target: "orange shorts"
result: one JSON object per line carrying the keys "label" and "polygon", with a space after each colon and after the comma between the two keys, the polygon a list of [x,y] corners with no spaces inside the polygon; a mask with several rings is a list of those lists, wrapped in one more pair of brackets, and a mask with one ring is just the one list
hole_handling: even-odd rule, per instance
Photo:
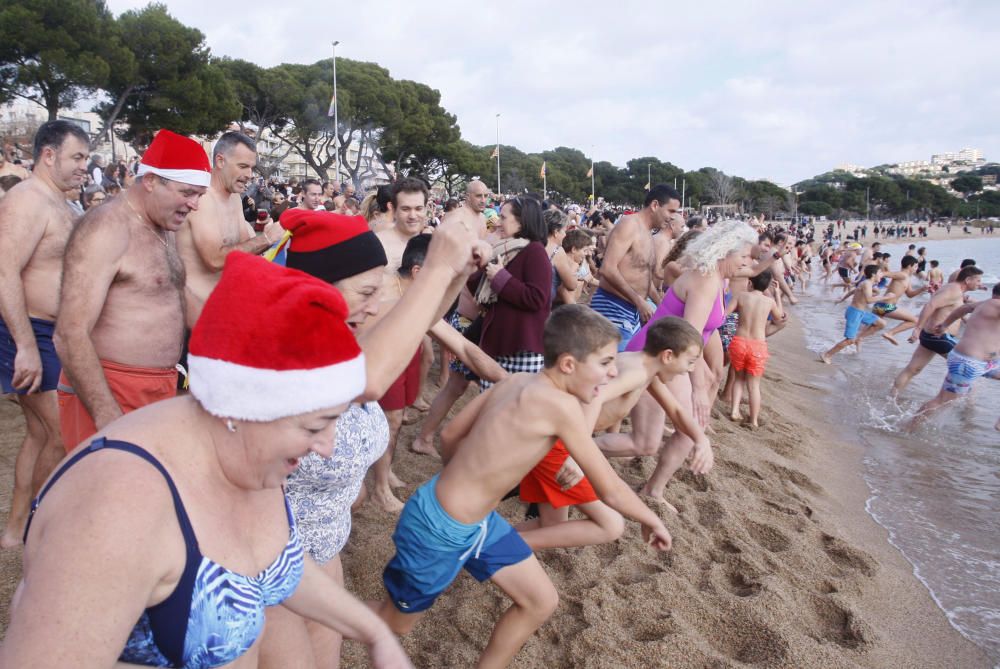
{"label": "orange shorts", "polygon": [[556,479],[557,474],[569,456],[568,452],[562,441],[557,439],[552,449],[523,479],[520,484],[520,500],[529,503],[549,503],[555,508],[589,503],[600,500],[589,481],[585,478],[569,490],[562,490]]}
{"label": "orange shorts", "polygon": [[393,411],[402,410],[412,405],[416,400],[419,392],[420,380],[421,347],[417,351],[403,372],[386,392],[379,401],[380,407],[385,411]]}
{"label": "orange shorts", "polygon": [[[128,413],[149,404],[176,396],[177,369],[134,367],[102,360],[101,363],[106,380],[113,396],[124,413]],[[68,453],[98,431],[94,422],[83,403],[73,391],[64,371],[60,375],[57,391],[60,416],[60,426],[65,448]]]}
{"label": "orange shorts", "polygon": [[733,370],[746,373],[753,376],[763,376],[769,354],[766,340],[758,340],[748,339],[738,336],[733,336],[729,348],[730,362]]}

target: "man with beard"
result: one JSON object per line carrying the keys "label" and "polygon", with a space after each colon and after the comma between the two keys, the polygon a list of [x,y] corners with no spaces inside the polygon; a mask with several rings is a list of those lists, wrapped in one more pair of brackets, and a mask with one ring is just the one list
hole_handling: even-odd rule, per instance
{"label": "man with beard", "polygon": [[211,170],[207,155],[198,142],[161,129],[144,155],[133,187],[119,197],[89,212],[78,224],[67,246],[61,289],[60,315],[55,332],[55,344],[64,367],[59,384],[59,410],[64,445],[69,451],[125,413],[176,394],[176,362],[180,358],[184,333],[184,270],[174,237],[211,183]]}
{"label": "man with beard", "polygon": [[59,431],[59,415],[56,391],[61,366],[52,340],[59,303],[59,286],[64,252],[76,217],[65,201],[64,191],[77,189],[85,182],[90,139],[77,125],[59,120],[42,124],[34,138],[34,177],[13,187],[0,204],[0,292],[0,384],[4,393],[15,392],[25,419],[26,433],[16,460],[11,508],[0,543],[3,548],[19,545],[32,497],[64,454]]}

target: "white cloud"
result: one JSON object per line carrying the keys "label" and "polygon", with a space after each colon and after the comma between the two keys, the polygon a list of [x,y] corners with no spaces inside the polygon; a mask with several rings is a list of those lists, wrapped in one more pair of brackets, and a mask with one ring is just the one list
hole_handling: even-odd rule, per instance
{"label": "white cloud", "polygon": [[[993,81],[993,28],[1000,17],[1000,4],[969,1],[944,4],[927,0],[847,1],[832,5],[784,1],[767,3],[705,2],[677,7],[673,3],[515,2],[477,6],[445,0],[431,4],[395,2],[318,4],[291,0],[279,4],[245,0],[235,12],[229,6],[192,0],[172,0],[168,10],[180,20],[203,31],[213,52],[273,66],[281,62],[311,62],[331,56],[330,41],[341,40],[337,56],[379,62],[396,77],[419,80],[441,91],[443,105],[457,117],[466,139],[484,145],[495,141],[495,113],[502,112],[502,141],[532,152],[567,145],[620,165],[633,156],[655,155],[690,170],[709,164],[746,177],[768,176],[788,184],[844,163],[874,164],[929,157],[930,153],[975,145],[991,159],[1000,159],[1000,135],[990,117],[1000,95]],[[144,6],[145,0],[109,0],[113,12]]]}

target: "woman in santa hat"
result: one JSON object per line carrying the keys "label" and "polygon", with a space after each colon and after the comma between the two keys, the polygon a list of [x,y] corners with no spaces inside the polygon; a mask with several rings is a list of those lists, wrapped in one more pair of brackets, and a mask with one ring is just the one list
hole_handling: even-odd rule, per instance
{"label": "woman in santa hat", "polygon": [[338,418],[367,387],[365,358],[348,325],[349,309],[339,292],[328,283],[242,253],[233,252],[193,331],[190,346],[190,395],[152,404],[112,422],[59,466],[34,503],[25,537],[24,578],[14,598],[9,629],[0,653],[0,666],[111,667],[116,661],[144,666],[185,667],[256,666],[266,607],[279,605],[366,644],[376,667],[410,667],[394,635],[373,612],[320,570],[306,554],[281,485],[309,453],[330,456]]}

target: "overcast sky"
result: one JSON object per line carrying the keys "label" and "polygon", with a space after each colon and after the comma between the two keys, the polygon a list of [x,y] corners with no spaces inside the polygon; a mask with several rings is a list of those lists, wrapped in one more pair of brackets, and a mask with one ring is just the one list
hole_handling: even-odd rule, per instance
{"label": "overcast sky", "polygon": [[[566,145],[621,166],[631,157],[654,155],[688,170],[710,165],[747,178],[769,178],[786,185],[847,163],[870,165],[928,158],[934,153],[970,147],[982,149],[987,160],[1000,160],[1000,126],[995,119],[1000,103],[996,58],[1000,3],[989,0],[960,2],[893,0],[818,3],[797,1],[668,3],[655,1],[462,3],[446,0],[430,3],[396,0],[359,3],[245,0],[240,4],[184,0],[165,0],[169,10],[179,21],[202,30],[214,54],[246,59],[267,67],[284,62],[310,63],[331,56],[331,41],[338,39],[337,56],[379,63],[398,78],[417,80],[441,91],[444,108],[457,116],[464,138],[478,145],[496,141],[496,113],[500,113],[501,142],[532,152]],[[115,14],[148,4],[138,0],[107,0]]]}

